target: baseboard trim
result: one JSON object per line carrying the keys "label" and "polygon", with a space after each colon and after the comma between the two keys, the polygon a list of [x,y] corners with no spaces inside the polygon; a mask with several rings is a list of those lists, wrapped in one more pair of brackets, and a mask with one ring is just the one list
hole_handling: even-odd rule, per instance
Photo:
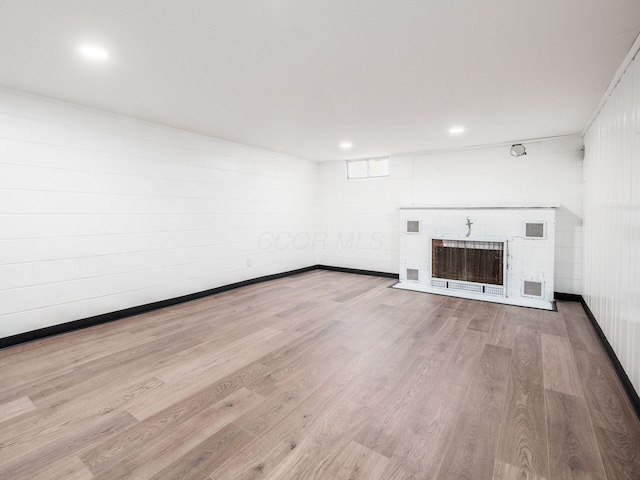
{"label": "baseboard trim", "polygon": [[323,265],[316,265],[315,268],[317,269],[347,273],[357,274],[364,275],[375,276],[387,278],[399,279],[399,275],[394,273],[383,272],[367,270],[363,270],[350,268],[339,267]]}
{"label": "baseboard trim", "polygon": [[640,397],[634,387],[627,375],[615,352],[592,312],[583,297],[580,295],[580,302],[588,317],[618,376],[637,415],[638,419],[640,419]]}
{"label": "baseboard trim", "polygon": [[565,301],[582,302],[582,296],[577,294],[564,293],[560,292],[554,292],[554,296],[555,300]]}

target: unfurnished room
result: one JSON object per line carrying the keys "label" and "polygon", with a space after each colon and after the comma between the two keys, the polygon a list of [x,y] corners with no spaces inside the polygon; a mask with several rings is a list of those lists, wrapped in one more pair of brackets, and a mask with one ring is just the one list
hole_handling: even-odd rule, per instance
{"label": "unfurnished room", "polygon": [[0,0],[0,480],[640,480],[640,1],[633,0]]}

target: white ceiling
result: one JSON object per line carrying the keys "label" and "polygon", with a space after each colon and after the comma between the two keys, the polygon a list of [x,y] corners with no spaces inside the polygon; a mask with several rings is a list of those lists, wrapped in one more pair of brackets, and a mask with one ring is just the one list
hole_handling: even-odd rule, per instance
{"label": "white ceiling", "polygon": [[[254,146],[316,160],[352,158],[463,147],[577,133],[584,127],[640,30],[640,0],[101,0],[0,0],[0,85]],[[111,60],[101,64],[91,63],[76,53],[81,43],[97,43],[109,49]],[[467,133],[454,137],[447,133],[449,126],[464,125]],[[338,147],[343,140],[354,144],[347,153]]]}

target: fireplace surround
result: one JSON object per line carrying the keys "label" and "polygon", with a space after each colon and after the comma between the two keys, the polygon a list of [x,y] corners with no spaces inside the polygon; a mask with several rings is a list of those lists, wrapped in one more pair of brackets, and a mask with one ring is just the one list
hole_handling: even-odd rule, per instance
{"label": "fireplace surround", "polygon": [[394,287],[411,290],[553,310],[554,260],[555,205],[457,207],[431,206],[413,206],[400,208],[400,282]]}

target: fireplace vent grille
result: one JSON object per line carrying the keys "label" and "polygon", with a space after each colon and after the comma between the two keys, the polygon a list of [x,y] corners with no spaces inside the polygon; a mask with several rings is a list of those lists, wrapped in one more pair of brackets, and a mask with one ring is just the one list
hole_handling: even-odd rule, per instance
{"label": "fireplace vent grille", "polygon": [[528,238],[542,239],[545,238],[545,225],[542,221],[537,223],[525,223],[525,237]]}
{"label": "fireplace vent grille", "polygon": [[420,233],[420,222],[415,220],[408,220],[406,223],[406,232],[409,233]]}
{"label": "fireplace vent grille", "polygon": [[412,281],[419,281],[419,270],[417,269],[409,269],[409,267],[406,271],[406,276],[407,280]]}
{"label": "fireplace vent grille", "polygon": [[456,290],[461,290],[471,292],[479,293],[483,293],[483,286],[476,284],[465,283],[453,281],[448,281],[448,288]]}
{"label": "fireplace vent grille", "polygon": [[542,297],[542,282],[529,281],[525,280],[523,283],[523,294],[527,296],[538,297]]}
{"label": "fireplace vent grille", "polygon": [[486,285],[484,287],[484,293],[492,295],[504,295],[504,287],[500,286]]}

